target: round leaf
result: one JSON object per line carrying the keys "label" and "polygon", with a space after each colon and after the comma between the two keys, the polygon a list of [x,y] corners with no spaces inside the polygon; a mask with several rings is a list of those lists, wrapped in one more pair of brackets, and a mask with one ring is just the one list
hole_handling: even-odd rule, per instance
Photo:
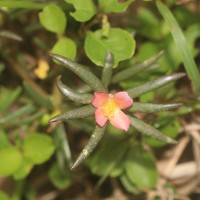
{"label": "round leaf", "polygon": [[96,13],[96,9],[94,4],[92,0],[66,0],[67,3],[73,4],[73,5],[76,10],[75,12],[71,12],[70,14],[78,21],[81,22],[85,22],[91,19]]}
{"label": "round leaf", "polygon": [[35,133],[26,137],[23,144],[23,150],[26,157],[28,159],[33,163],[36,164],[40,164],[46,161],[50,158],[54,151],[54,145],[52,140],[49,136],[36,133]]}
{"label": "round leaf", "polygon": [[124,30],[117,28],[111,28],[109,34],[106,38],[102,36],[102,30],[98,30],[94,32],[89,32],[86,37],[85,44],[85,48],[87,56],[93,61],[96,65],[103,66],[107,52],[111,52],[113,54],[114,58],[114,67],[116,67],[120,61],[130,58],[133,54],[135,50],[135,41],[132,36],[131,34]]}
{"label": "round leaf", "polygon": [[14,174],[13,176],[15,180],[19,180],[25,178],[30,172],[33,166],[31,162],[24,157],[23,157],[21,166],[20,167]]}
{"label": "round leaf", "polygon": [[148,152],[143,149],[139,146],[135,146],[131,148],[127,156],[127,159],[125,165],[125,171],[130,181],[138,186],[138,187],[143,188],[153,188],[156,186],[157,178],[158,174],[157,173],[154,159],[152,155]]}
{"label": "round leaf", "polygon": [[64,33],[66,27],[67,19],[64,12],[63,11],[60,7],[54,4],[50,4],[45,7],[42,12],[39,13],[39,18],[40,22],[44,27],[45,28],[49,31],[54,32],[60,34]]}
{"label": "round leaf", "polygon": [[102,176],[104,176],[108,174],[112,176],[117,176],[122,173],[123,166],[122,166],[124,162],[123,155],[124,155],[126,150],[127,150],[127,144],[124,140],[123,141],[121,136],[117,137],[111,136],[107,136],[107,138],[106,139],[102,141],[102,145],[100,149],[96,152],[96,154],[91,155],[89,159],[88,158],[88,163],[92,172],[97,175]]}
{"label": "round leaf", "polygon": [[22,161],[22,156],[20,152],[14,147],[7,147],[1,150],[0,151],[0,162],[1,160],[0,169],[0,176],[7,176],[11,175],[19,169],[21,165]]}
{"label": "round leaf", "polygon": [[70,185],[71,181],[71,177],[72,175],[70,174],[68,174],[67,175],[66,170],[63,174],[61,170],[57,164],[54,164],[50,169],[49,173],[49,177],[54,186],[58,188],[59,189],[65,189]]}
{"label": "round leaf", "polygon": [[100,7],[105,13],[116,12],[116,13],[125,11],[127,8],[134,0],[128,0],[124,2],[120,2],[117,0],[99,0],[99,3]]}
{"label": "round leaf", "polygon": [[73,60],[75,58],[76,54],[76,46],[72,39],[66,38],[60,38],[62,39],[58,40],[52,49],[51,52],[55,54],[61,55],[68,58],[69,59]]}
{"label": "round leaf", "polygon": [[5,193],[1,191],[0,192],[0,199],[3,200],[10,200],[10,197]]}
{"label": "round leaf", "polygon": [[136,185],[129,180],[126,174],[123,174],[120,176],[120,180],[125,189],[129,192],[135,194],[139,194],[140,192]]}

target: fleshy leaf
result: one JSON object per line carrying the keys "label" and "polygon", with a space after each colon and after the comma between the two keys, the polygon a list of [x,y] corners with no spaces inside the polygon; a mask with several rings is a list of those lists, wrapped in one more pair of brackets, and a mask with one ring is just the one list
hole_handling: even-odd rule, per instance
{"label": "fleshy leaf", "polygon": [[177,74],[167,75],[152,81],[150,81],[142,85],[137,86],[131,89],[129,89],[125,92],[128,92],[129,96],[133,98],[140,96],[150,91],[158,88],[163,86],[167,84],[183,77],[184,75],[185,77],[185,73],[175,73]]}
{"label": "fleshy leaf", "polygon": [[34,164],[40,164],[46,161],[51,157],[53,153],[55,148],[52,140],[49,136],[37,133],[33,133],[33,134],[28,135],[25,139],[22,146],[24,153],[25,157],[31,162]]}
{"label": "fleshy leaf", "polygon": [[134,145],[136,146],[131,147],[129,151],[126,159],[124,169],[125,167],[125,172],[130,181],[135,184],[140,188],[154,188],[156,185],[158,177],[158,174],[156,168],[155,161],[152,155],[148,152],[143,149],[138,145]]}
{"label": "fleshy leaf", "polygon": [[0,169],[0,176],[9,176],[16,172],[20,167],[22,162],[22,156],[20,152],[14,147],[12,146],[10,146],[0,150],[0,158],[1,162]]}
{"label": "fleshy leaf", "polygon": [[96,13],[96,9],[94,4],[92,0],[64,0],[68,3],[73,4],[73,5],[76,10],[75,12],[71,12],[70,14],[78,21],[81,22],[85,22],[91,19]]}
{"label": "fleshy leaf", "polygon": [[120,2],[117,0],[99,0],[99,5],[102,11],[106,13],[110,13],[112,12],[116,13],[125,11],[127,8],[134,0],[128,0],[121,2]]}
{"label": "fleshy leaf", "polygon": [[[175,116],[171,115],[168,113],[165,114],[160,116],[159,117],[156,121],[154,125],[154,127],[160,131],[167,136],[172,138],[176,138],[179,133],[180,133],[181,125],[178,118]],[[144,140],[150,145],[152,146],[150,147],[159,148],[164,146],[167,144],[164,142],[162,142],[154,139],[150,137],[144,136]]]}
{"label": "fleshy leaf", "polygon": [[72,89],[61,82],[61,76],[59,76],[56,81],[58,89],[59,89],[61,93],[70,99],[70,100],[79,102],[80,103],[87,104],[91,103],[93,96],[93,95],[88,93],[86,94],[79,93],[73,90]]}
{"label": "fleshy leaf", "polygon": [[61,55],[68,58],[69,59],[73,60],[75,58],[76,54],[76,46],[73,40],[72,40],[68,38],[64,37],[64,38],[59,39],[53,47],[51,51],[52,53],[56,54]]}
{"label": "fleshy leaf", "polygon": [[153,138],[167,143],[175,144],[178,143],[174,140],[164,135],[158,130],[156,129],[152,126],[147,124],[141,120],[137,118],[133,117],[131,117],[129,116],[130,121],[132,126],[137,130],[145,135],[149,136]]}
{"label": "fleshy leaf", "polygon": [[43,11],[39,13],[39,18],[40,22],[44,27],[45,28],[49,31],[54,32],[59,34],[63,34],[65,30],[67,22],[67,19],[64,12],[63,11],[60,7],[54,4],[50,4],[45,7],[44,7]]}
{"label": "fleshy leaf", "polygon": [[76,108],[70,111],[66,112],[54,117],[51,119],[50,119],[49,123],[70,119],[84,118],[89,116],[94,115],[95,111],[95,108],[91,105],[86,105],[88,106],[79,107],[81,108]]}
{"label": "fleshy leaf", "polygon": [[111,81],[113,68],[113,64],[114,58],[112,54],[113,53],[108,52],[106,55],[104,66],[102,73],[102,75],[101,80],[105,87],[107,88]]}
{"label": "fleshy leaf", "polygon": [[135,41],[130,33],[122,29],[116,28],[111,28],[109,32],[109,33],[108,37],[103,37],[102,34],[102,30],[98,30],[94,32],[89,32],[86,37],[85,44],[85,50],[87,55],[96,65],[103,66],[104,62],[107,52],[111,52],[113,54],[114,60],[113,67],[117,67],[118,63],[123,60],[125,60],[129,58],[134,54],[135,48]]}
{"label": "fleshy leaf", "polygon": [[158,112],[165,111],[178,108],[178,107],[182,106],[182,103],[166,104],[158,104],[146,103],[134,102],[134,104],[128,109],[130,113],[131,112],[143,112],[147,113]]}
{"label": "fleshy leaf", "polygon": [[112,79],[112,83],[116,83],[118,82],[129,78],[135,74],[140,72],[148,68],[149,67],[150,67],[155,63],[156,63],[159,58],[163,55],[164,51],[160,51],[159,53],[142,62],[142,63],[137,64],[133,66],[121,71],[114,75]]}
{"label": "fleshy leaf", "polygon": [[101,128],[102,127],[96,126],[94,131],[89,140],[87,144],[84,148],[81,153],[78,157],[74,164],[72,165],[71,170],[73,170],[81,164],[91,153],[95,148],[102,138],[104,134],[106,126],[105,124],[105,126]]}
{"label": "fleshy leaf", "polygon": [[55,54],[50,54],[51,57],[60,63],[64,65],[63,66],[75,73],[77,75],[84,81],[95,91],[107,91],[99,79],[91,72],[83,66],[72,61],[62,56]]}

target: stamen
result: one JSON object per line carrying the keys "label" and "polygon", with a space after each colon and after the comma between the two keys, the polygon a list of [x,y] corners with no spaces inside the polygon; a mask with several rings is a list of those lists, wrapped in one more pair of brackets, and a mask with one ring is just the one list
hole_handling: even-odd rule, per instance
{"label": "stamen", "polygon": [[113,117],[115,112],[118,108],[117,104],[114,102],[113,98],[110,98],[105,104],[103,107],[103,109],[105,117],[112,118]]}

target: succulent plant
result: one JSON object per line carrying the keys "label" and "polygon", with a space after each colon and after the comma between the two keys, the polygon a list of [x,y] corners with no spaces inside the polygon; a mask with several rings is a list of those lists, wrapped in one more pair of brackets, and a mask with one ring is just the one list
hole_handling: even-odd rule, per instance
{"label": "succulent plant", "polygon": [[[88,104],[56,116],[49,120],[50,123],[60,121],[71,119],[79,119],[94,115],[96,122],[96,126],[88,142],[70,169],[73,170],[78,166],[86,159],[95,148],[102,138],[106,131],[107,121],[109,120],[111,124],[117,128],[127,131],[130,125],[140,132],[158,140],[174,144],[176,141],[164,135],[157,129],[132,115],[133,112],[139,112],[150,113],[164,111],[177,108],[182,105],[181,103],[165,104],[157,104],[149,103],[133,102],[133,99],[153,90],[172,82],[184,76],[184,73],[177,73],[170,75],[166,75],[155,80],[149,81],[146,83],[129,89],[125,91],[118,92],[114,94],[112,92],[108,92],[108,88],[111,84],[115,84],[130,77],[131,76],[146,69],[154,64],[161,56],[164,52],[160,52],[146,61],[123,70],[113,73],[113,61],[114,59],[111,53],[107,53],[104,66],[102,72],[101,80],[84,66],[76,63],[62,56],[55,54],[50,54],[51,57],[62,65],[76,74],[93,90],[94,95],[90,91],[86,93],[80,93],[71,89],[71,88],[62,83],[60,75],[57,79],[57,86],[61,93],[71,100],[77,102],[84,104]],[[122,109],[126,109],[125,113],[120,110]]]}

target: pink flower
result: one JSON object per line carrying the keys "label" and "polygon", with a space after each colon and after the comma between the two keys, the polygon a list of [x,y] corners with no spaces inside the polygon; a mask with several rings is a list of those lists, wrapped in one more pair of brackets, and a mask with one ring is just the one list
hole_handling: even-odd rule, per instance
{"label": "pink flower", "polygon": [[94,92],[94,97],[92,101],[92,105],[97,108],[95,112],[95,117],[96,121],[99,126],[103,127],[107,121],[108,119],[112,125],[117,128],[120,129],[127,131],[129,127],[130,123],[130,121],[127,115],[123,112],[120,110],[127,108],[133,104],[133,101],[129,96],[127,92],[119,92],[113,95],[114,94],[110,94],[103,92]]}

